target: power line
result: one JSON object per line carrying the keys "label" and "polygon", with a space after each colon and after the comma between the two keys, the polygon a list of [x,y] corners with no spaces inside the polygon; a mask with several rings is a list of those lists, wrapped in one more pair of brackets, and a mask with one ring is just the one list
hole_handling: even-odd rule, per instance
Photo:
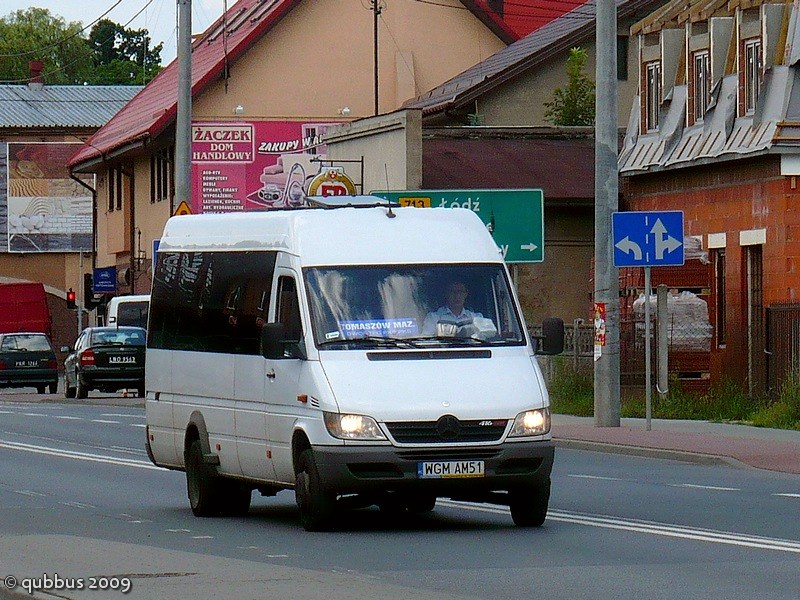
{"label": "power line", "polygon": [[100,21],[122,2],[122,0],[117,0],[115,4],[113,5],[99,17],[79,30],[46,46],[18,53],[14,54],[0,54],[0,58],[15,58],[32,54],[42,53],[47,50],[55,47],[77,36],[88,29],[92,26]]}
{"label": "power line", "polygon": [[[53,75],[57,73],[62,72],[68,67],[75,64],[81,60],[85,59],[91,56],[94,51],[90,48],[89,52],[79,57],[72,61],[60,66],[53,70],[41,73],[42,77]],[[148,0],[144,6],[125,23],[121,26],[125,28],[139,16],[154,0]],[[28,83],[29,78],[22,78],[24,79],[10,80],[0,80],[0,84]],[[102,42],[108,41],[113,38],[109,37]]]}
{"label": "power line", "polygon": [[[562,18],[586,20],[594,20],[595,12],[590,9],[586,11],[581,10],[585,3],[579,3],[577,4],[560,0],[544,0],[555,4],[559,4],[570,10],[562,10],[556,7],[540,6],[535,7],[533,6],[520,4],[517,6],[529,8],[531,12],[518,12],[504,11],[502,16],[498,13],[481,8],[476,6],[472,9],[462,5],[443,4],[434,0],[412,0],[421,4],[474,12],[475,11],[480,12],[488,16],[496,16],[502,18],[507,16],[518,17],[523,19]],[[548,11],[553,14],[540,13],[539,11]]]}

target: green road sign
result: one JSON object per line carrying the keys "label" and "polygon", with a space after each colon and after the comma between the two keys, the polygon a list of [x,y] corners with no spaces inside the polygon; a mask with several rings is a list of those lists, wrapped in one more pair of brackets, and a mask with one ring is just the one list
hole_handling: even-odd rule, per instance
{"label": "green road sign", "polygon": [[521,263],[542,262],[544,258],[544,230],[543,193],[541,189],[477,190],[474,190],[435,190],[373,191],[371,194],[396,202],[404,206],[454,208],[458,207],[470,209],[478,215],[492,234],[507,263]]}

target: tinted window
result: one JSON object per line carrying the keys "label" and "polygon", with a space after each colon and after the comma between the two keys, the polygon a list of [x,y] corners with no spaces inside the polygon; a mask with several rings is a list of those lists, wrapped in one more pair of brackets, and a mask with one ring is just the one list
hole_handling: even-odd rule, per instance
{"label": "tinted window", "polygon": [[116,323],[119,325],[128,325],[146,328],[147,326],[149,303],[148,301],[135,301],[133,302],[120,302],[117,308],[117,319]]}
{"label": "tinted window", "polygon": [[276,252],[198,252],[194,253],[159,253],[151,296],[150,312],[149,347],[156,348],[259,355],[260,331],[268,316],[269,299],[276,256]]}
{"label": "tinted window", "polygon": [[93,330],[89,344],[91,346],[114,345],[141,346],[145,345],[146,332],[140,328],[123,327],[118,328],[100,329]]}

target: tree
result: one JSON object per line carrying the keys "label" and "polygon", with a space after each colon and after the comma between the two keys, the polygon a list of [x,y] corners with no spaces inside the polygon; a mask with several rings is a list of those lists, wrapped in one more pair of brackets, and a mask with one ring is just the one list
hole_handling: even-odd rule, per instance
{"label": "tree", "polygon": [[33,7],[26,10],[19,10],[0,19],[0,81],[7,83],[26,83],[30,78],[29,62],[36,60],[42,61],[44,68],[42,74],[45,82],[53,84],[63,84],[82,83],[92,71],[92,62],[85,39],[82,35],[82,25],[78,22],[66,23],[64,19],[53,15],[46,9]]}
{"label": "tree", "polygon": [[17,11],[0,19],[0,83],[26,83],[30,78],[29,62],[35,60],[42,61],[44,67],[42,73],[45,84],[69,84],[144,85],[162,70],[160,53],[164,44],[150,48],[151,42],[147,29],[134,30],[105,19],[96,22],[87,40],[84,26],[79,22],[66,23],[63,18],[51,14],[49,10],[40,8]]}
{"label": "tree", "polygon": [[162,69],[160,54],[163,44],[150,48],[151,40],[146,29],[127,29],[121,25],[103,18],[94,25],[89,36],[89,44],[94,52],[95,71],[92,82],[99,84],[146,84]]}
{"label": "tree", "polygon": [[567,65],[568,83],[566,88],[557,88],[554,92],[553,101],[543,103],[546,108],[545,119],[557,126],[593,126],[595,118],[595,85],[582,70],[587,60],[587,50],[575,47],[570,50]]}

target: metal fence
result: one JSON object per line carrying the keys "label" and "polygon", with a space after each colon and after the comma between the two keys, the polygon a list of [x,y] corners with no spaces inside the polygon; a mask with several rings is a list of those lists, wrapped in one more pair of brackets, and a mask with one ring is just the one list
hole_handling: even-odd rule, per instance
{"label": "metal fence", "polygon": [[767,309],[767,363],[768,385],[770,394],[778,393],[783,383],[792,371],[800,372],[800,303],[771,304]]}

